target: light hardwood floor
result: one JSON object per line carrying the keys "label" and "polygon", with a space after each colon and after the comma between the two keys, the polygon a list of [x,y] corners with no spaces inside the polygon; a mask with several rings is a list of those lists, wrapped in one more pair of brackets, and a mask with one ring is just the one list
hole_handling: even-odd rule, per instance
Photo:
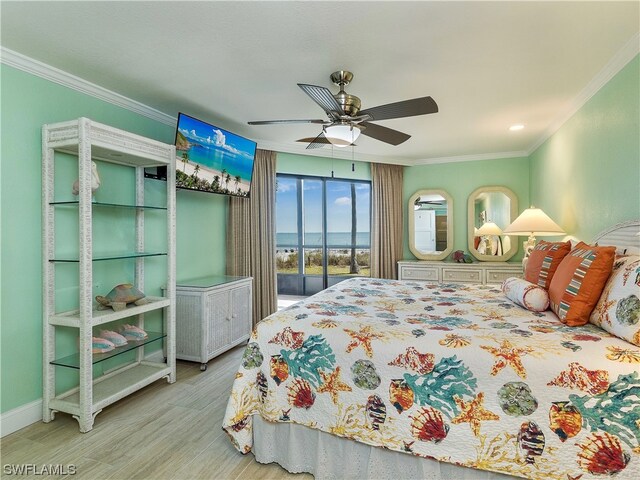
{"label": "light hardwood floor", "polygon": [[[229,393],[245,347],[240,346],[210,361],[206,372],[200,372],[198,363],[178,362],[177,381],[172,386],[161,380],[103,410],[97,417],[92,432],[80,434],[77,422],[68,415],[59,413],[54,421],[47,424],[39,422],[3,438],[0,443],[2,465],[23,464],[47,465],[52,464],[75,465],[78,474],[64,478],[99,480],[134,479],[172,480],[203,479],[271,479],[292,478],[308,480],[314,478],[308,474],[292,475],[276,464],[265,465],[257,463],[252,454],[242,455],[233,448],[221,426]],[[33,476],[38,479],[63,478],[52,476]]]}

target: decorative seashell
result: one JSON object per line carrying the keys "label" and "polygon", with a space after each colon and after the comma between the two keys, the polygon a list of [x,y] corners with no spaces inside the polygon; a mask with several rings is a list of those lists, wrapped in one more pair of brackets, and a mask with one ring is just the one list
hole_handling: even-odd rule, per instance
{"label": "decorative seashell", "polygon": [[569,438],[576,436],[582,430],[582,416],[579,410],[573,405],[566,401],[559,402],[553,402],[549,412],[550,428],[559,438],[563,443]]}
{"label": "decorative seashell", "polygon": [[497,392],[500,406],[506,415],[517,416],[529,415],[535,411],[538,407],[538,402],[534,397],[529,386],[525,383],[521,382],[507,382]]}
{"label": "decorative seashell", "polygon": [[338,326],[338,323],[332,320],[326,319],[320,321],[312,323],[312,326],[322,329],[334,328]]}
{"label": "decorative seashell", "polygon": [[640,299],[634,294],[620,300],[617,305],[616,310],[616,318],[618,322],[624,325],[636,325],[640,320]]}
{"label": "decorative seashell", "polygon": [[404,379],[392,379],[390,385],[389,389],[390,401],[397,410],[399,414],[412,407],[414,400],[414,393],[407,383]]}
{"label": "decorative seashell", "polygon": [[599,432],[590,435],[586,440],[578,445],[582,451],[578,453],[578,465],[584,470],[595,475],[612,475],[624,470],[630,460],[630,453],[623,451],[620,441],[617,437],[606,432]]}
{"label": "decorative seashell", "polygon": [[573,335],[572,339],[578,341],[591,341],[596,342],[601,340],[601,337],[595,335],[585,334],[575,334],[577,335]]}
{"label": "decorative seashell", "polygon": [[368,399],[366,406],[367,415],[371,422],[372,430],[379,430],[380,425],[384,423],[386,419],[387,415],[386,411],[386,407],[382,399],[377,395],[370,395]]}
{"label": "decorative seashell", "polygon": [[438,443],[444,439],[447,435],[449,430],[449,425],[444,423],[441,412],[435,408],[429,407],[423,407],[413,416],[409,418],[412,419],[411,430],[413,437],[421,441],[428,441]]}
{"label": "decorative seashell", "polygon": [[444,339],[439,340],[439,344],[449,348],[462,348],[467,346],[471,343],[468,337],[466,337],[456,334],[447,334]]}
{"label": "decorative seashell", "polygon": [[258,343],[254,342],[250,342],[247,346],[243,354],[242,365],[245,369],[250,369],[259,367],[263,363],[264,357],[260,350]]}
{"label": "decorative seashell", "polygon": [[128,344],[127,339],[122,335],[114,331],[106,330],[102,330],[100,333],[100,337],[110,341],[114,344],[116,348],[123,346]]}
{"label": "decorative seashell", "polygon": [[115,349],[115,345],[110,341],[103,338],[93,337],[92,340],[92,353],[96,354],[99,353],[105,353]]}
{"label": "decorative seashell", "polygon": [[575,352],[581,350],[582,348],[581,346],[574,343],[570,341],[563,341],[565,342],[561,342],[561,346],[562,346]]}
{"label": "decorative seashell", "polygon": [[248,416],[245,416],[238,422],[232,425],[231,424],[231,428],[234,432],[238,432],[242,430],[247,427],[248,421]]}
{"label": "decorative seashell", "polygon": [[[101,182],[98,172],[97,168],[97,164],[92,160],[91,185],[91,191],[93,196],[100,186]],[[79,180],[76,180],[72,186],[72,194],[76,197],[79,193]]]}
{"label": "decorative seashell", "polygon": [[282,355],[274,355],[271,357],[270,368],[270,376],[273,378],[277,385],[279,385],[288,378],[289,374],[289,368]]}
{"label": "decorative seashell", "polygon": [[297,349],[301,347],[304,341],[304,332],[299,332],[293,331],[290,327],[286,327],[283,331],[275,335],[269,342],[270,343],[280,344],[293,349]]}
{"label": "decorative seashell", "polygon": [[418,338],[427,334],[426,333],[423,329],[415,329],[410,332],[417,338]]}
{"label": "decorative seashell", "polygon": [[315,403],[315,394],[312,390],[310,385],[305,379],[298,378],[293,381],[289,388],[288,398],[289,402],[293,407],[309,409]]}
{"label": "decorative seashell", "polygon": [[545,439],[544,434],[535,422],[530,421],[522,423],[517,439],[518,445],[525,456],[526,463],[531,464],[535,463],[535,457],[542,455],[545,445]]}
{"label": "decorative seashell", "polygon": [[381,381],[380,377],[376,371],[375,366],[370,360],[357,360],[351,367],[352,378],[356,386],[365,389],[371,390],[375,389],[380,385]]}
{"label": "decorative seashell", "polygon": [[391,366],[403,366],[422,375],[428,374],[433,370],[435,365],[434,360],[435,356],[431,353],[420,353],[412,346],[407,348],[404,354],[400,354],[392,361],[387,364]]}
{"label": "decorative seashell", "polygon": [[573,389],[578,389],[593,395],[598,395],[608,390],[609,386],[608,371],[604,370],[589,370],[582,366],[576,362],[571,362],[568,369],[563,371],[554,379],[546,385],[565,387]]}
{"label": "decorative seashell", "polygon": [[131,341],[138,341],[146,339],[148,335],[145,331],[135,325],[131,325],[125,324],[120,327],[120,333],[126,340]]}
{"label": "decorative seashell", "polygon": [[263,404],[267,396],[268,388],[268,384],[266,376],[260,371],[256,374],[256,385],[260,395],[260,399]]}

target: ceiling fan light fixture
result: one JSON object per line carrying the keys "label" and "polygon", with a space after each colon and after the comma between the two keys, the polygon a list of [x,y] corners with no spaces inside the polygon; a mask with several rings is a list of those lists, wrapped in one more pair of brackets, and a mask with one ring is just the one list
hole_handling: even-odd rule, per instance
{"label": "ceiling fan light fixture", "polygon": [[356,125],[342,124],[332,125],[324,127],[325,136],[335,147],[345,147],[354,143],[358,138],[362,130]]}

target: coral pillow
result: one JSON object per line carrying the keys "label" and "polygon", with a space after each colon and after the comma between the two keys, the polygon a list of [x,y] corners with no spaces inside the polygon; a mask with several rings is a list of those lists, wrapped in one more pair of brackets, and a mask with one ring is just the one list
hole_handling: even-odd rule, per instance
{"label": "coral pillow", "polygon": [[538,312],[545,311],[549,306],[549,297],[547,291],[543,288],[520,278],[512,277],[506,279],[502,285],[502,291],[508,299],[521,306],[531,311]]}
{"label": "coral pillow", "polygon": [[563,259],[571,250],[571,242],[550,242],[540,241],[533,249],[527,261],[524,275],[524,279],[543,288],[548,289],[551,283],[553,277],[559,265]]}
{"label": "coral pillow", "polygon": [[578,326],[586,324],[592,311],[596,305],[612,270],[615,254],[615,247],[607,247],[589,246],[581,241],[562,261],[558,267],[551,281],[549,292],[551,308],[562,322],[570,326]]}
{"label": "coral pillow", "polygon": [[595,324],[610,333],[640,347],[640,255],[631,255],[617,258],[614,264],[612,273],[604,288],[600,299],[590,317],[590,323]]}

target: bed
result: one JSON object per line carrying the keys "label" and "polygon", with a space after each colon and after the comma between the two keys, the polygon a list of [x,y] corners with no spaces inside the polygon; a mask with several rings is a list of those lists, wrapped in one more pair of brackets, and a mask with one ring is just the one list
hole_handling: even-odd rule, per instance
{"label": "bed", "polygon": [[[318,478],[524,478],[583,479],[613,476],[617,479],[640,479],[640,348],[593,325],[567,327],[550,311],[535,313],[507,301],[499,287],[356,278],[342,282],[262,321],[253,332],[234,383],[223,425],[235,447],[244,454],[253,451],[258,462],[277,462],[291,472],[311,472]],[[607,231],[595,240],[626,246],[636,241],[637,222]]]}

